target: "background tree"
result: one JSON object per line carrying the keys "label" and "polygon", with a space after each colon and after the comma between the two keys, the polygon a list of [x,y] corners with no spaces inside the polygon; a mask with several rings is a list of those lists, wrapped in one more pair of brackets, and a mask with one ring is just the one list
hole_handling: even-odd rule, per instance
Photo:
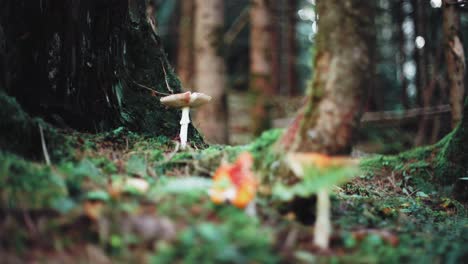
{"label": "background tree", "polygon": [[280,139],[278,147],[281,151],[318,151],[333,154],[345,153],[349,152],[351,145],[351,140],[357,127],[365,94],[373,74],[373,54],[374,30],[373,26],[374,4],[370,1],[351,0],[344,5],[342,1],[334,0],[328,1],[318,1],[316,9],[320,18],[318,22],[318,33],[316,37],[316,52],[314,64],[314,76],[308,91],[305,104],[291,124]]}
{"label": "background tree", "polygon": [[197,111],[196,116],[196,122],[208,141],[215,143],[227,143],[228,139],[226,93],[225,88],[226,84],[225,69],[225,64],[223,54],[223,36],[224,14],[224,0],[196,0],[195,25],[195,38],[194,42],[195,48],[195,89],[214,97],[211,103]]}
{"label": "background tree", "polygon": [[287,38],[287,50],[286,54],[287,64],[287,71],[288,95],[294,95],[298,94],[299,90],[297,86],[298,84],[297,80],[296,67],[297,48],[296,39],[297,15],[298,0],[293,0],[288,2],[288,6],[286,10],[287,20],[286,30]]}
{"label": "background tree", "polygon": [[429,63],[426,44],[422,45],[422,41],[426,41],[428,38],[426,25],[427,17],[427,12],[429,4],[428,1],[418,0],[413,0],[413,19],[415,26],[415,40],[416,44],[415,46],[416,50],[414,55],[416,64],[416,85],[418,93],[418,105],[425,107],[429,107],[426,103],[424,99],[426,93],[428,93],[427,88],[429,82],[428,63]]}
{"label": "background tree", "polygon": [[465,57],[462,42],[462,38],[460,28],[460,19],[457,7],[458,5],[452,1],[444,0],[443,3],[443,22],[444,40],[445,52],[448,76],[450,100],[452,115],[452,127],[455,127],[457,123],[461,120],[463,111],[463,101],[465,90],[465,84],[464,80],[465,72]]}
{"label": "background tree", "polygon": [[191,88],[193,83],[192,82],[194,67],[194,13],[195,15],[194,8],[194,0],[184,0],[180,2],[180,9],[179,32],[178,50],[177,59],[177,73],[182,83],[186,87]]}
{"label": "background tree", "polygon": [[263,131],[271,126],[271,118],[269,114],[269,101],[274,92],[272,84],[272,69],[271,64],[272,60],[271,45],[271,28],[272,28],[268,1],[264,0],[253,0],[251,4],[250,15],[250,24],[251,28],[250,39],[250,89],[254,95],[253,107],[252,111],[253,131],[255,135],[259,135]]}

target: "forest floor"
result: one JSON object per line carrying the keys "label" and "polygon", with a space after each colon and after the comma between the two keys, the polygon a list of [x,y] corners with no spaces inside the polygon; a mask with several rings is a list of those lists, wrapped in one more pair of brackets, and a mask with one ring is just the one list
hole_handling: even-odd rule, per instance
{"label": "forest floor", "polygon": [[[0,257],[4,263],[99,263],[315,263],[342,262],[346,263],[459,263],[468,258],[468,229],[467,206],[452,199],[446,190],[436,188],[431,182],[431,148],[423,148],[397,156],[369,156],[361,161],[361,172],[350,182],[334,189],[332,197],[332,216],[333,232],[330,250],[320,251],[312,245],[315,214],[314,196],[283,202],[270,195],[268,191],[259,191],[256,198],[256,215],[252,216],[229,204],[215,205],[206,193],[211,184],[210,177],[223,160],[232,162],[241,152],[249,151],[255,159],[255,170],[265,159],[265,153],[281,133],[278,129],[267,132],[250,144],[241,146],[212,146],[206,149],[176,152],[176,141],[165,137],[149,137],[136,134],[122,128],[111,132],[97,135],[63,132],[72,144],[68,155],[49,166],[42,162],[25,160],[13,154],[0,152]],[[425,159],[418,159],[420,152],[426,153]],[[269,186],[260,186],[259,190],[269,189]],[[262,177],[260,170],[256,176]]]}

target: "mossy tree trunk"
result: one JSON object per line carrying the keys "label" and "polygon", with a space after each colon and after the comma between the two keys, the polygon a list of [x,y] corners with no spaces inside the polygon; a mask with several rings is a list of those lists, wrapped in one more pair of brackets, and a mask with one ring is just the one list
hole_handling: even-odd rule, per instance
{"label": "mossy tree trunk", "polygon": [[463,101],[465,90],[465,84],[464,80],[465,72],[465,59],[460,28],[460,17],[457,8],[458,4],[448,0],[443,0],[443,20],[444,42],[449,85],[450,101],[452,116],[452,127],[455,127],[462,117],[463,107]]}
{"label": "mossy tree trunk", "polygon": [[272,80],[272,59],[273,54],[271,50],[271,41],[272,21],[270,15],[270,10],[269,1],[265,0],[251,0],[250,18],[251,29],[250,38],[250,90],[253,94],[252,111],[252,130],[255,135],[259,135],[266,129],[271,127],[271,122],[269,112],[270,105],[269,101],[274,92]]}
{"label": "mossy tree trunk", "polygon": [[223,50],[224,0],[196,0],[195,11],[195,34],[194,38],[195,54],[195,71],[194,75],[195,89],[199,92],[212,96],[212,101],[207,105],[202,107],[197,111],[195,120],[197,125],[206,137],[209,142],[216,143],[227,143],[228,139],[227,112],[225,64]]}
{"label": "mossy tree trunk", "polygon": [[465,179],[461,179],[468,177],[468,100],[466,97],[462,115],[463,115],[463,118],[454,131],[441,141],[443,144],[438,154],[434,173],[435,177],[443,184],[455,184],[454,194],[458,198],[467,201],[468,199],[468,181]]}
{"label": "mossy tree trunk", "polygon": [[332,154],[349,153],[356,128],[361,115],[361,110],[374,70],[373,64],[374,20],[374,1],[354,0],[347,1],[333,0],[326,1],[317,1],[317,11],[319,16],[318,33],[316,37],[316,52],[314,64],[314,75],[306,97],[305,104],[277,144],[277,150],[283,153],[287,151],[302,151],[309,152],[314,151]]}
{"label": "mossy tree trunk", "polygon": [[[54,1],[5,0],[0,2],[0,26],[3,30],[4,39],[0,37],[0,43],[4,42],[4,47],[0,49],[1,89],[18,101],[25,110],[33,116],[39,116],[54,124],[92,132],[105,130],[123,125],[135,130],[160,135],[177,136],[180,113],[176,110],[164,108],[159,102],[159,96],[163,93],[167,94],[181,91],[179,82],[167,60],[157,30],[152,1],[142,0],[121,1],[111,0]],[[192,137],[197,132],[192,129]]]}

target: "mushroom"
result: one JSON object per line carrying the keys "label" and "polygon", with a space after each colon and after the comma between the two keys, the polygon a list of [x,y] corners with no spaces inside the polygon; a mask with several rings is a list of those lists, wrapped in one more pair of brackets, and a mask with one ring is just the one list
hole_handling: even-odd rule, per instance
{"label": "mushroom", "polygon": [[[330,176],[327,180],[328,185],[337,183],[348,177],[348,174],[354,172],[360,160],[346,157],[333,157],[317,153],[291,153],[286,155],[286,161],[291,170],[299,177],[303,178],[310,177],[325,177]],[[329,238],[331,233],[330,212],[330,207],[329,190],[328,186],[319,186],[317,192],[317,203],[316,220],[314,228],[314,244],[323,249],[327,249],[329,244]]]}
{"label": "mushroom", "polygon": [[256,194],[257,186],[257,181],[251,167],[253,166],[253,157],[248,151],[240,154],[234,164],[221,164],[214,174],[213,179],[213,184],[208,193],[212,201],[216,204],[220,204],[225,202],[229,202],[233,205],[241,209],[250,210],[250,213],[254,214],[254,206],[253,202]]}
{"label": "mushroom", "polygon": [[206,95],[202,93],[196,93],[187,92],[183,93],[180,93],[167,96],[161,98],[160,101],[163,105],[173,108],[182,109],[182,116],[180,122],[181,127],[180,130],[180,136],[181,148],[184,149],[186,148],[187,138],[188,125],[190,122],[190,115],[189,117],[190,108],[194,108],[198,107],[207,103],[211,100],[211,96]]}

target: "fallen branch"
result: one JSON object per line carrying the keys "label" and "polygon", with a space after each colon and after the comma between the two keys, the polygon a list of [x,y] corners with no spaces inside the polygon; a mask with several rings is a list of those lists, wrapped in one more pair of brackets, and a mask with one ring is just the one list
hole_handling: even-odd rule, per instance
{"label": "fallen branch", "polygon": [[[408,119],[413,119],[424,116],[424,117],[440,115],[446,113],[450,113],[451,110],[449,105],[441,105],[437,106],[424,108],[416,108],[405,110],[382,111],[380,112],[368,112],[364,113],[361,119],[361,123],[378,123],[397,122],[401,122]],[[280,128],[288,126],[293,120],[293,118],[286,118],[275,119],[273,122],[274,127]]]}
{"label": "fallen branch", "polygon": [[248,23],[250,18],[249,16],[250,6],[246,6],[242,11],[224,35],[223,39],[225,44],[228,45],[232,44],[232,43],[236,38],[237,36]]}
{"label": "fallen branch", "polygon": [[372,112],[366,112],[361,119],[361,123],[385,122],[397,121],[401,121],[405,119],[409,119],[416,118],[422,116],[429,116],[438,115],[450,112],[450,105],[440,105],[438,106],[422,108],[415,108],[402,111],[394,111]]}

